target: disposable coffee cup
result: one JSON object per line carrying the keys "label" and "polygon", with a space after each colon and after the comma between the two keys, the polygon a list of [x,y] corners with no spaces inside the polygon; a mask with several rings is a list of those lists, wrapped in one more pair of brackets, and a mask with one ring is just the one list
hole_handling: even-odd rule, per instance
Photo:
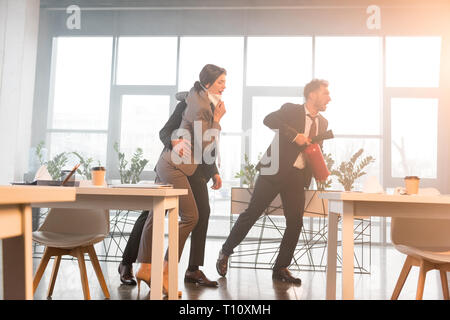
{"label": "disposable coffee cup", "polygon": [[105,175],[106,171],[105,167],[104,167],[98,166],[100,167],[93,167],[91,168],[92,180],[92,184],[96,186],[103,186],[105,181]]}
{"label": "disposable coffee cup", "polygon": [[420,178],[416,176],[407,176],[403,179],[405,180],[405,184],[406,194],[410,195],[414,194],[418,194]]}

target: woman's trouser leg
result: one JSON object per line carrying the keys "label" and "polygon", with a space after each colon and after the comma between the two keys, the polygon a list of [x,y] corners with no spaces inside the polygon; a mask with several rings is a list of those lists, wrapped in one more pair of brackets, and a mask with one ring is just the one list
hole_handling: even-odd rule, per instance
{"label": "woman's trouser leg", "polygon": [[[179,197],[179,212],[180,216],[179,227],[179,246],[178,250],[180,259],[187,238],[197,223],[198,219],[198,211],[192,191],[186,175],[179,170],[169,164],[162,164],[158,163],[157,170],[158,179],[162,182],[172,184],[174,188],[188,189],[188,194]],[[150,212],[147,218],[141,237],[138,256],[138,262],[143,263],[151,263],[152,234],[153,224],[153,212]],[[166,251],[166,261],[168,256]]]}

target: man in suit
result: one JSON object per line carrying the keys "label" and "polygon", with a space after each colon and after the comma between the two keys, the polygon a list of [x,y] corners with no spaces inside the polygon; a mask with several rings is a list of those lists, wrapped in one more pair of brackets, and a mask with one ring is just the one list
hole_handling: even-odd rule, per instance
{"label": "man in suit", "polygon": [[[216,164],[214,163],[209,165],[205,164],[200,165],[193,175],[188,177],[199,212],[199,218],[197,223],[191,234],[191,245],[188,270],[187,273],[189,282],[195,279],[198,284],[205,286],[217,286],[217,282],[209,280],[198,267],[203,265],[206,235],[207,231],[210,211],[208,192],[206,188],[206,184],[211,178],[214,180],[213,189],[219,189],[221,186],[221,181]],[[131,233],[123,254],[118,270],[121,282],[127,285],[136,285],[133,273],[132,265],[136,261],[138,253],[141,236],[149,211],[143,211],[136,221]],[[187,105],[185,99],[189,92],[178,92],[176,98],[179,102],[164,127],[160,130],[159,135],[165,149],[170,150],[180,141],[171,140],[173,131],[179,128],[182,121],[182,115]]]}
{"label": "man in suit", "polygon": [[[314,79],[304,87],[305,104],[301,105],[290,103],[286,103],[278,110],[267,115],[264,120],[264,124],[274,130],[278,130],[279,140],[279,147],[273,142],[256,168],[260,170],[248,208],[240,214],[229,235],[221,249],[216,264],[217,271],[222,276],[226,276],[228,265],[228,258],[233,252],[234,248],[240,244],[257,220],[279,193],[280,195],[286,220],[286,228],[280,246],[279,253],[273,268],[272,279],[300,285],[301,279],[293,277],[287,268],[290,265],[303,223],[303,215],[305,198],[304,189],[310,186],[312,174],[302,152],[311,141],[311,138],[326,131],[329,122],[318,112],[325,111],[330,99],[327,81]],[[264,172],[270,163],[264,163],[264,159],[268,159],[271,154],[273,159],[274,153],[278,153],[279,166],[275,173]]]}

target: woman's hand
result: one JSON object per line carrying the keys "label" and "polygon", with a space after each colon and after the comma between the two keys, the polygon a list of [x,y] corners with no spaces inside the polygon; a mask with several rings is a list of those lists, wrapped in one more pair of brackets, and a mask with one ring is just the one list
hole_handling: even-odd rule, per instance
{"label": "woman's hand", "polygon": [[216,190],[220,189],[222,186],[222,180],[219,174],[215,174],[212,178],[213,180],[213,184],[211,188],[211,189]]}
{"label": "woman's hand", "polygon": [[225,106],[223,101],[219,101],[219,102],[215,108],[214,113],[214,121],[216,122],[220,122],[221,119],[226,112]]}

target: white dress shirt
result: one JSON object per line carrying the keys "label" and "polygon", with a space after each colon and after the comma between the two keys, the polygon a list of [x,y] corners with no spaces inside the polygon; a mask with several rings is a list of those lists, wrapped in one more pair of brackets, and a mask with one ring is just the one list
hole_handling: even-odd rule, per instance
{"label": "white dress shirt", "polygon": [[[304,135],[308,137],[309,135],[312,123],[313,120],[307,115],[310,114],[309,110],[308,110],[305,105],[305,126]],[[299,169],[304,169],[306,164],[303,152],[300,152],[296,160],[293,165],[295,167]],[[316,131],[314,134],[314,136],[318,134],[319,125],[318,122],[318,117],[316,116],[314,120],[316,124]]]}

